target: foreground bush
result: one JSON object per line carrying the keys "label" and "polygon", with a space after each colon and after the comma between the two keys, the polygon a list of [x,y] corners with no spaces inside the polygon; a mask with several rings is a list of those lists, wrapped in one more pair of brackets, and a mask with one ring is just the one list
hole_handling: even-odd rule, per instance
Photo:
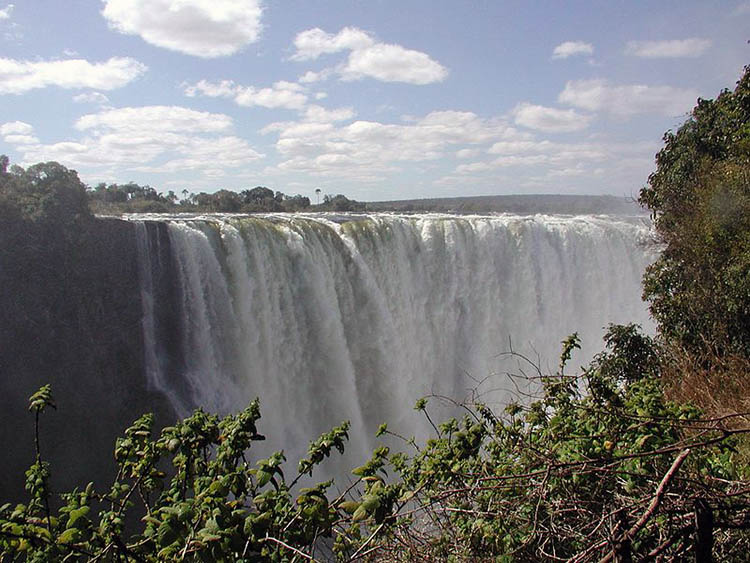
{"label": "foreground bush", "polygon": [[[251,462],[252,443],[265,438],[257,430],[260,412],[257,400],[241,413],[221,419],[201,411],[153,436],[151,415],[140,417],[115,444],[118,476],[108,491],[95,491],[92,484],[54,498],[49,488],[50,469],[36,440],[36,461],[27,473],[28,503],[0,506],[0,551],[3,561],[294,561],[322,559],[402,561],[411,560],[519,560],[566,559],[590,561],[615,557],[681,558],[713,552],[721,560],[744,560],[750,546],[750,491],[745,480],[747,468],[735,463],[734,442],[746,429],[733,424],[733,418],[707,420],[694,408],[664,401],[660,384],[660,364],[654,343],[631,326],[609,328],[606,351],[577,376],[563,371],[577,338],[566,341],[558,374],[537,378],[542,390],[538,400],[510,404],[502,415],[479,403],[465,404],[466,417],[435,424],[435,437],[422,446],[406,439],[410,454],[377,448],[368,462],[352,472],[360,479],[345,491],[336,491],[331,481],[300,489],[298,482],[334,450],[343,451],[348,429],[346,422],[310,444],[309,457],[300,461],[295,478],[288,480],[282,469],[283,453]],[[46,407],[54,406],[48,386],[29,399],[37,424]],[[427,398],[415,406],[429,418]],[[392,434],[384,424],[378,434]]]}

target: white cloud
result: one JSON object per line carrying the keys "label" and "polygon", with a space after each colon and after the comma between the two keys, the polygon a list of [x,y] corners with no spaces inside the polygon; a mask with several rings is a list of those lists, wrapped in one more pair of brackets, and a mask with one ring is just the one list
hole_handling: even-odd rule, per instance
{"label": "white cloud", "polygon": [[150,44],[179,52],[204,58],[212,58],[234,54],[245,46],[258,40],[262,29],[261,20],[263,9],[259,0],[104,0],[105,6],[102,13],[112,28],[124,34],[137,35]]}
{"label": "white cloud", "polygon": [[296,84],[285,82],[276,82],[273,87],[257,89],[252,87],[245,87],[241,89],[235,97],[235,101],[238,105],[245,106],[259,106],[267,108],[303,109],[307,102],[307,96],[298,88]]}
{"label": "white cloud", "polygon": [[56,86],[67,89],[86,88],[109,90],[121,87],[136,79],[147,70],[146,66],[132,58],[114,57],[102,63],[91,63],[82,59],[73,59],[54,61],[32,62],[4,58],[0,58],[0,94],[19,94],[34,89],[50,86]]}
{"label": "white cloud", "polygon": [[554,48],[552,58],[555,59],[563,59],[577,55],[593,55],[594,49],[592,44],[581,41],[567,41],[558,45]]}
{"label": "white cloud", "polygon": [[0,9],[0,21],[10,19],[14,6],[13,4],[10,4],[5,7],[6,8]]}
{"label": "white cloud", "polygon": [[109,168],[126,171],[169,172],[191,170],[207,175],[228,168],[236,168],[263,157],[244,140],[232,134],[233,124],[229,116],[174,106],[146,106],[110,109],[82,116],[75,122],[75,128],[83,134],[81,138],[50,144],[33,143],[19,137],[28,136],[33,130],[30,125],[16,122],[3,125],[0,132],[17,134],[19,138],[13,139],[16,150],[22,154],[25,161],[57,160],[67,165],[100,171]]}
{"label": "white cloud", "polygon": [[329,78],[333,73],[333,69],[325,69],[319,72],[308,71],[303,75],[299,77],[298,82],[301,83],[306,84],[323,81]]}
{"label": "white cloud", "polygon": [[73,101],[77,103],[89,103],[101,105],[109,104],[109,98],[105,95],[99,92],[88,92],[86,93],[82,93],[74,96]]}
{"label": "white cloud", "polygon": [[734,11],[735,16],[736,15],[745,15],[750,14],[750,2],[743,2],[736,7]]}
{"label": "white cloud", "polygon": [[356,115],[355,111],[350,107],[339,108],[331,110],[316,105],[312,105],[307,107],[304,114],[306,120],[313,122],[323,123],[327,123],[350,120]]}
{"label": "white cloud", "polygon": [[481,144],[505,138],[519,138],[520,134],[502,119],[484,119],[470,112],[448,111],[436,111],[419,118],[404,118],[399,124],[360,120],[337,126],[333,119],[344,121],[353,117],[353,111],[344,108],[339,110],[308,110],[305,120],[271,124],[261,131],[266,134],[277,133],[276,150],[284,159],[275,172],[300,172],[316,176],[325,176],[364,181],[384,181],[384,174],[395,171],[404,162],[435,162],[454,153],[458,149],[474,148]]}
{"label": "white cloud", "polygon": [[14,134],[18,134],[27,135],[33,133],[33,126],[25,122],[17,121],[7,122],[1,125],[0,126],[0,134],[5,135]]}
{"label": "white cloud", "polygon": [[142,107],[130,107],[106,110],[98,113],[85,115],[78,119],[75,124],[76,129],[83,131],[92,129],[111,130],[119,133],[128,132],[140,133],[149,132],[209,133],[224,132],[232,128],[232,120],[228,115],[198,111],[178,106],[144,106]]}
{"label": "white cloud", "polygon": [[646,175],[653,160],[652,156],[658,148],[658,143],[619,143],[605,142],[557,143],[546,140],[521,140],[497,141],[486,152],[495,157],[490,160],[480,160],[475,162],[459,165],[454,172],[463,176],[481,173],[489,173],[501,169],[520,168],[522,174],[532,172],[535,176],[525,176],[528,180],[551,181],[594,174],[605,165],[611,170],[620,169],[622,163],[629,160],[638,161],[641,174]]}
{"label": "white cloud", "polygon": [[189,97],[195,97],[199,95],[210,97],[218,97],[233,98],[241,87],[237,85],[234,81],[228,80],[223,80],[217,83],[210,82],[205,80],[202,80],[193,85],[183,84],[185,94]]}
{"label": "white cloud", "polygon": [[251,86],[242,86],[230,80],[224,80],[217,83],[202,80],[193,85],[183,85],[185,94],[190,97],[200,95],[233,99],[236,104],[247,107],[258,106],[268,108],[280,108],[300,110],[306,106],[308,100],[304,87],[296,83],[284,81],[276,82],[272,87],[258,88]]}
{"label": "white cloud", "polygon": [[629,116],[641,113],[654,113],[670,116],[680,115],[689,111],[693,106],[698,96],[697,91],[676,88],[669,86],[627,85],[612,85],[602,79],[568,81],[565,87],[558,97],[559,102],[574,106],[585,110],[599,112],[606,112],[619,116]]}
{"label": "white cloud", "polygon": [[495,143],[486,151],[490,154],[500,155],[502,157],[524,157],[542,155],[550,162],[568,162],[586,160],[601,160],[607,157],[608,151],[604,149],[605,144],[585,143],[555,143],[548,140],[518,140],[514,141],[501,141]]}
{"label": "white cloud", "polygon": [[[316,28],[299,33],[294,40],[296,51],[290,59],[300,61],[314,60],[322,55],[346,51],[350,52],[346,61],[335,69],[343,80],[356,80],[367,77],[386,82],[400,82],[418,85],[423,85],[442,81],[448,76],[448,70],[425,53],[405,48],[399,45],[377,42],[370,34],[356,28],[345,27],[336,35],[329,34],[321,29]],[[334,69],[324,69],[320,72],[307,72],[299,81],[312,82],[327,78]]]}
{"label": "white cloud", "polygon": [[532,129],[548,132],[567,132],[578,131],[587,128],[591,121],[592,117],[588,115],[581,114],[572,109],[568,110],[564,110],[526,103],[520,103],[512,112],[516,124]]}
{"label": "white cloud", "polygon": [[6,143],[14,145],[24,145],[35,144],[39,142],[38,138],[32,135],[24,135],[14,134],[12,135],[6,135],[3,139]]}
{"label": "white cloud", "polygon": [[365,77],[373,78],[385,82],[401,82],[418,85],[424,85],[442,81],[446,78],[448,73],[447,69],[432,59],[426,54],[418,51],[406,49],[398,45],[384,44],[380,43],[366,48],[352,51],[346,64],[342,71],[343,80],[356,80]]}
{"label": "white cloud", "polygon": [[367,33],[357,28],[345,27],[336,35],[329,34],[319,28],[315,28],[301,32],[295,37],[294,44],[297,51],[290,59],[299,61],[313,60],[324,54],[329,54],[343,51],[364,49],[375,44],[375,40]]}
{"label": "white cloud", "polygon": [[477,149],[471,149],[465,148],[467,149],[461,149],[456,152],[456,157],[460,159],[464,159],[473,158],[479,155],[480,151]]}
{"label": "white cloud", "polygon": [[0,124],[0,134],[3,138],[3,141],[11,145],[18,146],[23,146],[34,145],[38,143],[38,139],[33,134],[33,126],[25,122],[16,121]]}
{"label": "white cloud", "polygon": [[626,54],[644,58],[675,58],[698,57],[704,53],[712,44],[710,40],[698,38],[691,38],[680,40],[644,41],[629,41],[625,49]]}

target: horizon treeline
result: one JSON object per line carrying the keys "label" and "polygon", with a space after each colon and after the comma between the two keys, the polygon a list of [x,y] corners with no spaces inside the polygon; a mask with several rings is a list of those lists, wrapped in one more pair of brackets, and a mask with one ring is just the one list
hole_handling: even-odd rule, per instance
{"label": "horizon treeline", "polygon": [[25,168],[18,165],[11,165],[7,155],[0,155],[0,170],[3,180],[0,192],[0,205],[17,207],[22,216],[33,216],[35,206],[50,198],[60,199],[61,194],[53,178],[66,178],[63,189],[70,195],[75,193],[79,203],[86,203],[91,213],[98,214],[190,212],[225,212],[232,213],[322,211],[365,211],[365,203],[350,199],[342,194],[323,194],[320,202],[314,205],[308,197],[297,194],[291,195],[262,186],[236,191],[222,189],[212,193],[193,193],[186,189],[182,190],[180,198],[173,190],[162,194],[149,185],[140,185],[134,182],[119,184],[99,183],[93,187],[82,183],[76,172],[56,162],[39,163]]}

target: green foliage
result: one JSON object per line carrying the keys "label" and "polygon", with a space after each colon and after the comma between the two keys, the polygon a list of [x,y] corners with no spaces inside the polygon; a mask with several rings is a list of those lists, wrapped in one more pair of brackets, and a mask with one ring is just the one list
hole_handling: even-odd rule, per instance
{"label": "green foliage", "polygon": [[665,146],[657,155],[657,170],[649,177],[649,185],[641,191],[640,201],[652,211],[656,229],[665,245],[664,251],[645,277],[645,297],[650,300],[652,313],[659,324],[661,334],[670,341],[700,356],[729,353],[750,356],[750,67],[747,67],[734,91],[725,90],[714,100],[699,100],[690,117],[676,132],[668,132],[664,138]]}
{"label": "green foliage", "polygon": [[355,200],[351,200],[342,194],[338,194],[334,196],[326,194],[323,202],[318,208],[322,210],[341,212],[364,211],[366,210],[366,204]]}
{"label": "green foliage", "polygon": [[[114,453],[119,472],[110,490],[98,491],[91,485],[61,496],[62,507],[51,513],[48,505],[50,468],[39,456],[27,473],[28,504],[0,506],[0,560],[53,561],[83,560],[116,561],[291,561],[299,550],[313,551],[317,541],[332,536],[339,509],[325,496],[331,481],[292,493],[282,470],[283,452],[250,463],[247,456],[254,443],[265,438],[256,429],[261,412],[257,399],[241,412],[221,419],[198,410],[186,419],[153,435],[153,415],[147,414],[135,421],[116,442]],[[303,467],[307,474],[334,449],[343,452],[349,423],[344,423],[311,444],[309,457]],[[30,409],[37,413],[53,403],[50,387],[46,385],[30,398]],[[140,526],[126,525],[140,517]]]}
{"label": "green foliage", "polygon": [[51,391],[51,386],[48,384],[43,386],[29,398],[29,410],[32,410],[38,413],[43,411],[48,405],[55,409],[55,404],[52,398]]}
{"label": "green foliage", "polygon": [[9,167],[6,156],[0,169],[0,221],[15,220],[26,220],[38,223],[72,227],[77,223],[90,217],[85,187],[75,172],[55,162],[40,163],[24,169],[16,165]]}
{"label": "green foliage", "polygon": [[[296,485],[335,450],[343,452],[350,425],[345,422],[311,442],[307,458],[300,461],[296,477],[288,482],[283,452],[251,461],[254,443],[266,438],[259,433],[260,408],[257,399],[240,413],[222,418],[200,411],[155,435],[151,414],[136,420],[115,443],[116,478],[109,490],[97,491],[92,484],[62,495],[60,508],[50,511],[49,466],[39,455],[27,474],[28,503],[0,506],[0,555],[10,561],[290,561],[320,557],[345,561],[360,558],[380,561],[433,560],[542,560],[554,557],[590,561],[605,557],[615,544],[628,540],[635,555],[657,551],[669,559],[686,559],[695,548],[694,510],[698,501],[712,512],[717,533],[713,552],[720,560],[742,560],[750,546],[750,536],[742,530],[750,503],[747,468],[736,461],[735,442],[746,431],[726,426],[723,419],[706,420],[696,408],[667,401],[661,392],[659,345],[632,325],[610,327],[605,338],[607,349],[576,376],[562,372],[572,349],[580,343],[575,335],[564,341],[559,372],[542,378],[539,397],[531,402],[509,404],[502,415],[479,403],[463,405],[467,415],[434,425],[436,434],[412,455],[382,445],[367,462],[351,471],[358,480],[332,499],[332,480],[296,489]],[[30,408],[37,415],[54,402],[48,385],[30,397]],[[417,402],[418,411],[431,421],[426,397]],[[377,434],[395,436],[384,423]]]}
{"label": "green foliage", "polygon": [[[740,474],[733,448],[736,433],[702,419],[698,409],[664,400],[659,381],[659,351],[655,342],[631,326],[611,326],[606,336],[607,350],[577,377],[561,372],[576,338],[566,340],[559,373],[543,378],[543,395],[526,405],[511,403],[501,417],[482,404],[466,405],[468,413],[462,420],[451,419],[440,425],[439,434],[412,458],[399,453],[381,457],[354,473],[369,476],[390,466],[398,476],[390,487],[399,488],[389,516],[360,515],[371,527],[379,522],[389,523],[377,542],[381,560],[520,560],[527,561],[552,559],[597,560],[606,555],[643,514],[659,483],[682,451],[687,460],[669,482],[669,506],[659,506],[631,538],[634,552],[642,555],[659,548],[666,558],[686,558],[693,547],[689,518],[696,498],[705,499],[718,515],[717,526],[732,527],[741,511],[733,513],[730,506],[749,508],[750,498],[746,492],[730,501],[725,495],[736,489],[747,475]],[[747,533],[727,534],[714,548],[721,560],[742,560],[750,543]]]}

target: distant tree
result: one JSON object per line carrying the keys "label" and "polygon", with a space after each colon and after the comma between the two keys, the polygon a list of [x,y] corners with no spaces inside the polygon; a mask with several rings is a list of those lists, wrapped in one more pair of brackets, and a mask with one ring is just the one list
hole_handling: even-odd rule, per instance
{"label": "distant tree", "polygon": [[326,194],[324,197],[323,207],[329,210],[342,212],[353,211],[364,211],[366,207],[364,203],[352,200],[341,194],[333,196]]}
{"label": "distant tree", "polygon": [[282,204],[283,210],[292,212],[306,209],[310,207],[310,200],[308,197],[304,197],[300,195],[296,195],[285,198]]}
{"label": "distant tree", "polygon": [[265,200],[274,198],[274,192],[268,188],[260,186],[258,186],[252,189],[242,191],[241,194],[243,197],[244,203],[256,204],[261,203]]}
{"label": "distant tree", "polygon": [[7,172],[8,161],[7,157],[2,162],[3,171],[0,175],[0,196],[5,202],[5,206],[14,207],[20,216],[27,220],[55,224],[65,224],[89,218],[91,214],[89,210],[85,186],[79,179],[76,171],[70,170],[56,162],[39,163],[25,169],[14,164]]}

